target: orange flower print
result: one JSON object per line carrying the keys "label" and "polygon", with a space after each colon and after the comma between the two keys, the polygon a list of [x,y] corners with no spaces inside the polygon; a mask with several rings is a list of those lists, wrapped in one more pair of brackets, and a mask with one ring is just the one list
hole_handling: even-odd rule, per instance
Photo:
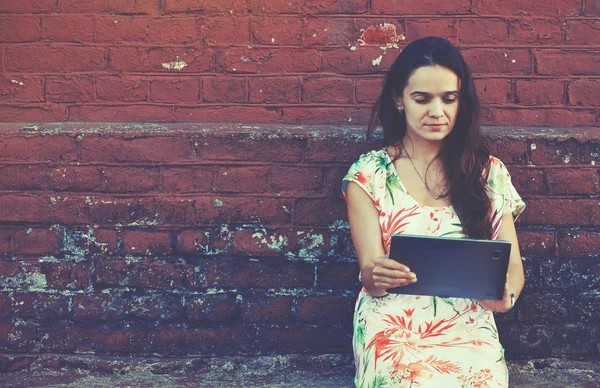
{"label": "orange flower print", "polygon": [[355,178],[363,185],[368,183],[371,179],[371,174],[369,173],[365,173],[361,171],[357,171],[359,172],[355,173]]}

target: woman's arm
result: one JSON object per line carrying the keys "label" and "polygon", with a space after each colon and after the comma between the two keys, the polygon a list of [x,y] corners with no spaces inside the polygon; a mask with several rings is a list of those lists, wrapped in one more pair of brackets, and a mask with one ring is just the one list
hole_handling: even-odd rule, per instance
{"label": "woman's arm", "polygon": [[382,296],[387,293],[386,289],[405,285],[416,281],[416,275],[410,272],[408,268],[394,260],[387,258],[383,245],[381,228],[379,224],[379,213],[370,197],[355,183],[349,182],[347,187],[346,198],[348,209],[348,214],[352,238],[361,271],[362,283],[369,295],[374,296]]}
{"label": "woman's arm", "polygon": [[503,299],[499,301],[491,300],[480,301],[483,307],[490,310],[500,312],[509,310],[511,307],[511,301],[510,294],[514,294],[514,300],[518,298],[524,285],[524,272],[520,250],[512,213],[508,213],[503,217],[499,231],[498,240],[502,240],[511,242],[511,250],[507,275],[507,282]]}

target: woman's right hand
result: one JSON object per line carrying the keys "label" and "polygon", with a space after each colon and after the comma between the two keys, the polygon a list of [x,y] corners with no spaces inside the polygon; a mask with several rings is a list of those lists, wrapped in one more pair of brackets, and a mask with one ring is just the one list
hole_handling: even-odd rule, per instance
{"label": "woman's right hand", "polygon": [[384,257],[377,257],[373,262],[373,264],[369,265],[364,269],[362,274],[363,278],[370,275],[373,286],[377,289],[384,290],[392,288],[404,286],[416,282],[417,280],[416,274],[410,271],[408,267],[394,260]]}

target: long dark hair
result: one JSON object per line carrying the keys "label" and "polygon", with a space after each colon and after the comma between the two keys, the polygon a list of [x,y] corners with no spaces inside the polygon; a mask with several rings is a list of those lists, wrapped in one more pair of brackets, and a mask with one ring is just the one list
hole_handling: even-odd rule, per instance
{"label": "long dark hair", "polygon": [[452,70],[460,80],[459,107],[455,124],[449,135],[443,140],[441,150],[437,157],[441,159],[449,189],[447,194],[461,221],[465,235],[474,238],[491,238],[492,230],[490,201],[485,191],[485,183],[489,169],[489,152],[481,141],[479,117],[480,113],[479,103],[470,70],[459,51],[448,40],[438,37],[426,37],[410,43],[400,54],[387,73],[382,92],[373,108],[366,138],[371,139],[377,123],[383,127],[385,146],[394,146],[396,150],[394,161],[401,155],[400,143],[406,134],[406,121],[404,112],[399,112],[395,102],[395,96],[402,96],[410,76],[420,67],[437,65]]}

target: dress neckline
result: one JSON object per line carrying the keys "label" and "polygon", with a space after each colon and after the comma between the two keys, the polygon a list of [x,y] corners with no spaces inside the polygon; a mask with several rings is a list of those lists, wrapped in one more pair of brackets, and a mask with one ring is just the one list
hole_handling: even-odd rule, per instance
{"label": "dress neckline", "polygon": [[395,178],[402,190],[407,196],[411,200],[420,207],[437,211],[449,210],[454,212],[454,209],[452,205],[444,206],[433,206],[425,205],[416,200],[409,192],[406,188],[404,184],[401,180],[397,171],[387,150],[387,147],[384,147],[382,150],[387,160],[387,165],[392,174]]}

